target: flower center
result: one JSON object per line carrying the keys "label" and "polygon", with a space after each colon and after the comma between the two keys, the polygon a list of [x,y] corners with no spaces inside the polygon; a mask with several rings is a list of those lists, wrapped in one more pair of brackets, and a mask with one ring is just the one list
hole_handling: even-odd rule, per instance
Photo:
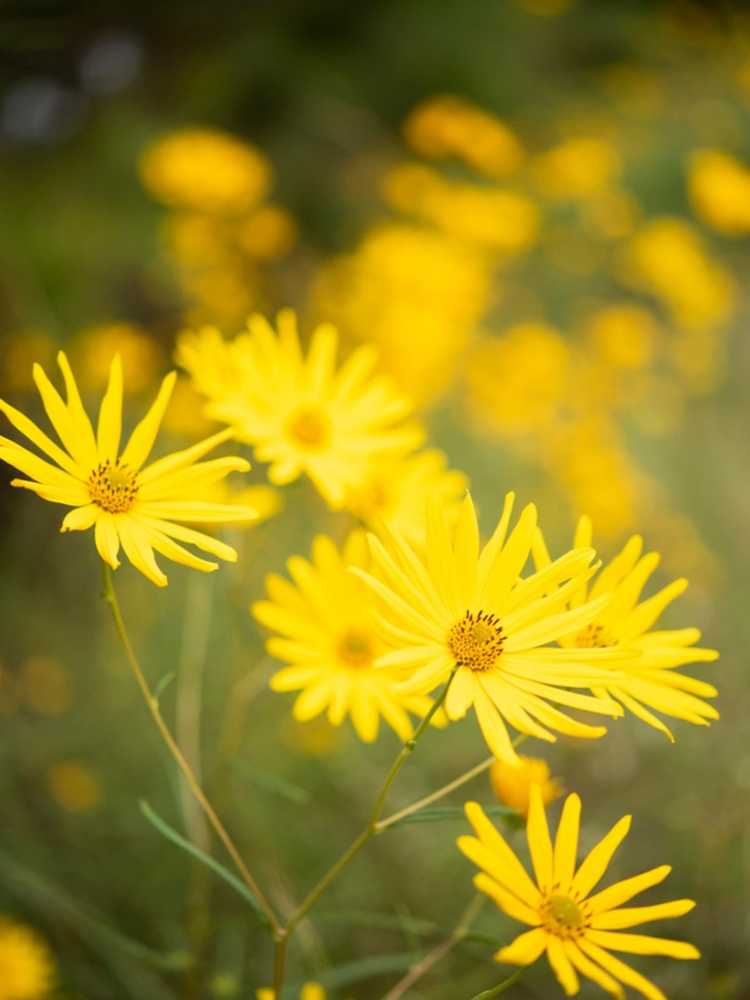
{"label": "flower center", "polygon": [[616,645],[616,641],[601,624],[591,623],[578,633],[575,639],[575,645],[580,648],[599,648],[608,647]]}
{"label": "flower center", "polygon": [[370,637],[366,632],[355,629],[350,629],[342,635],[337,647],[337,652],[340,659],[349,667],[359,669],[371,666],[374,657],[374,651],[372,642]]}
{"label": "flower center", "polygon": [[311,450],[317,450],[323,448],[328,442],[330,435],[330,422],[327,414],[318,409],[310,407],[302,407],[293,414],[288,423],[288,432],[297,444]]}
{"label": "flower center", "polygon": [[590,915],[584,906],[569,896],[558,894],[551,894],[544,902],[541,913],[543,924],[548,931],[564,938],[574,938],[581,935],[590,924]]}
{"label": "flower center", "polygon": [[495,615],[480,610],[476,613],[467,611],[462,619],[450,628],[447,640],[448,646],[458,665],[466,666],[475,671],[483,671],[491,669],[495,664],[503,648],[503,632],[498,619]]}
{"label": "flower center", "polygon": [[121,465],[118,460],[114,465],[108,460],[95,468],[89,477],[88,488],[91,501],[105,511],[114,514],[127,512],[132,506],[138,492],[138,486],[136,482],[136,475],[128,470],[126,465]]}

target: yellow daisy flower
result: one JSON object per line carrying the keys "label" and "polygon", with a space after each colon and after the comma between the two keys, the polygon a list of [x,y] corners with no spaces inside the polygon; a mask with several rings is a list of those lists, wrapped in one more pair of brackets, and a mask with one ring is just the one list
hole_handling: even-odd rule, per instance
{"label": "yellow daisy flower", "polygon": [[312,562],[294,556],[287,562],[294,584],[274,574],[266,582],[269,600],[257,602],[251,608],[256,619],[278,634],[267,641],[268,653],[290,664],[273,675],[270,684],[274,691],[301,691],[292,709],[296,720],[307,721],[327,710],[328,720],[338,727],[348,715],[359,737],[367,743],[376,739],[381,715],[403,741],[413,733],[409,711],[422,716],[430,709],[431,699],[419,694],[404,694],[397,689],[404,673],[396,669],[375,670],[375,659],[386,650],[376,630],[373,614],[373,599],[368,589],[351,575],[350,568],[370,565],[364,533],[352,532],[340,552],[329,537],[319,536],[313,541]]}
{"label": "yellow daisy flower", "polygon": [[519,755],[519,765],[513,766],[499,760],[494,762],[489,773],[490,782],[494,792],[500,802],[524,815],[528,814],[532,785],[537,785],[541,791],[543,803],[546,805],[563,794],[563,790],[557,780],[551,777],[549,766],[543,759]]}
{"label": "yellow daisy flower", "polygon": [[3,917],[0,921],[0,1000],[44,1000],[49,994],[52,987],[54,970],[51,956],[46,946],[36,932],[25,926]]}
{"label": "yellow daisy flower", "polygon": [[[687,589],[687,581],[683,578],[675,580],[647,599],[640,600],[642,591],[659,562],[659,555],[653,552],[642,555],[642,538],[633,535],[618,555],[600,572],[589,588],[585,580],[571,597],[570,604],[573,608],[606,592],[611,592],[612,600],[587,625],[559,639],[563,648],[624,648],[636,655],[617,666],[617,678],[597,686],[594,693],[614,698],[642,720],[662,732],[674,743],[674,738],[669,728],[650,709],[700,726],[720,717],[715,708],[701,698],[717,696],[718,692],[713,685],[680,673],[676,668],[692,662],[712,662],[718,658],[718,651],[694,646],[702,634],[695,628],[653,631],[652,627],[666,607]],[[536,565],[540,570],[551,563],[541,532],[536,533],[533,548]],[[574,544],[580,546],[591,545],[592,527],[589,517],[582,517],[578,522]]]}
{"label": "yellow daisy flower", "polygon": [[0,399],[0,408],[12,425],[45,455],[45,459],[10,439],[0,436],[0,458],[30,478],[12,480],[12,485],[28,489],[47,501],[73,507],[61,524],[61,532],[95,529],[95,544],[102,559],[115,570],[120,564],[118,558],[120,545],[131,563],[159,587],[169,582],[155,561],[155,551],[174,561],[205,572],[216,570],[217,563],[198,557],[179,543],[183,541],[224,560],[236,561],[236,551],[225,544],[181,523],[252,521],[257,515],[253,508],[202,502],[193,498],[196,491],[234,471],[247,471],[250,463],[239,457],[225,457],[199,463],[199,459],[232,435],[226,430],[190,447],[143,466],[150,454],[176,379],[174,372],[166,377],[151,408],[134,429],[124,449],[120,451],[123,385],[119,355],[112,361],[108,386],[101,404],[96,433],[85,410],[67,358],[61,351],[57,359],[64,378],[67,397],[64,401],[39,365],[35,365],[32,373],[48,417],[61,443],[62,448],[21,412]]}
{"label": "yellow daisy flower", "polygon": [[590,687],[603,676],[597,665],[620,653],[609,649],[553,649],[545,645],[587,625],[605,608],[609,598],[603,595],[571,611],[566,607],[570,593],[595,571],[590,565],[595,553],[589,548],[572,550],[542,571],[519,580],[527,562],[536,525],[536,507],[527,505],[509,536],[508,529],[515,496],[508,494],[496,531],[481,552],[475,507],[468,495],[454,526],[450,526],[440,501],[428,504],[425,555],[418,554],[401,534],[381,528],[385,543],[370,535],[374,563],[383,579],[378,579],[360,569],[354,569],[381,598],[386,609],[382,627],[394,649],[379,658],[379,666],[408,669],[411,676],[403,686],[405,692],[424,694],[453,677],[444,707],[449,718],[458,720],[473,704],[483,734],[495,757],[514,764],[518,760],[506,727],[506,721],[522,732],[551,742],[556,739],[551,730],[586,738],[600,737],[607,730],[575,721],[550,703],[612,715],[622,714],[622,708],[613,700],[569,690]]}
{"label": "yellow daisy flower", "polygon": [[506,914],[531,928],[495,954],[496,961],[523,966],[532,964],[546,951],[548,960],[567,996],[579,993],[579,974],[592,980],[612,996],[622,999],[625,995],[621,983],[632,987],[650,1000],[667,1000],[660,989],[609,952],[661,955],[682,959],[698,959],[699,951],[689,943],[637,934],[624,934],[620,931],[646,922],[684,915],[696,905],[687,898],[644,907],[622,907],[634,896],[664,880],[672,869],[668,865],[660,866],[592,894],[630,828],[631,816],[622,817],[591,851],[576,869],[581,803],[577,794],[567,796],[553,846],[539,787],[533,785],[527,825],[527,839],[534,875],[533,880],[479,804],[470,801],[464,808],[477,837],[462,836],[457,841],[459,849],[483,871],[474,877],[475,888],[487,894]]}
{"label": "yellow daisy flower", "polygon": [[306,473],[332,508],[341,509],[349,491],[360,486],[366,479],[371,461],[407,452],[418,444],[422,434],[414,425],[405,423],[412,406],[406,397],[398,393],[390,379],[372,374],[378,355],[369,345],[355,350],[341,367],[336,369],[337,331],[327,323],[314,330],[306,357],[302,354],[294,312],[286,309],[278,314],[277,333],[263,316],[255,315],[248,320],[249,331],[226,343],[213,327],[181,336],[176,358],[191,376],[198,391],[208,397],[207,416],[232,425],[238,438],[254,445],[256,459],[270,464],[269,479],[276,485],[286,484]]}
{"label": "yellow daisy flower", "polygon": [[[304,984],[301,990],[299,1000],[326,1000],[326,992],[320,984],[313,982],[309,982]],[[274,990],[269,988],[261,988],[256,991],[256,1000],[275,1000],[276,995]]]}

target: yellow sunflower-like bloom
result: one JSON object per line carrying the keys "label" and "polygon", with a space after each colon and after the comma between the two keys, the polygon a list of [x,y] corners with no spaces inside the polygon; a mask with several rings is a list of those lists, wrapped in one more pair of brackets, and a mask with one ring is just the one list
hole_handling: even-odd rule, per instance
{"label": "yellow sunflower-like bloom", "polygon": [[50,993],[53,983],[54,966],[47,947],[35,932],[29,928],[6,918],[0,917],[0,1000],[44,1000]]}
{"label": "yellow sunflower-like bloom", "polygon": [[409,399],[398,393],[390,379],[372,374],[378,355],[369,345],[355,350],[341,367],[336,368],[338,334],[334,327],[324,323],[314,331],[306,357],[301,350],[295,314],[288,309],[278,313],[277,333],[263,316],[255,315],[248,320],[248,332],[227,343],[213,327],[181,336],[176,358],[191,376],[198,391],[208,397],[207,416],[232,425],[237,437],[254,445],[256,459],[270,464],[269,477],[276,486],[286,484],[306,473],[332,508],[343,507],[348,492],[364,483],[372,460],[405,453],[417,445],[422,435],[415,425],[404,423],[412,408]]}
{"label": "yellow sunflower-like bloom", "polygon": [[234,471],[247,471],[250,463],[239,457],[225,457],[203,462],[197,461],[232,435],[228,430],[146,465],[176,379],[174,371],[165,378],[151,408],[134,429],[124,449],[120,452],[123,386],[119,355],[112,362],[107,390],[101,403],[96,433],[85,410],[67,358],[61,351],[57,357],[65,382],[67,399],[63,400],[38,364],[32,373],[48,417],[60,441],[62,448],[20,411],[0,399],[0,408],[13,426],[47,457],[43,458],[8,438],[0,437],[0,458],[30,478],[12,480],[12,485],[28,489],[48,501],[72,507],[60,526],[63,532],[95,529],[95,544],[102,559],[116,570],[120,545],[131,563],[159,587],[169,582],[155,560],[154,552],[187,566],[207,572],[217,569],[217,563],[198,557],[179,543],[184,542],[222,559],[236,562],[236,551],[220,541],[181,523],[252,521],[258,516],[252,508],[202,502],[193,498],[200,489]]}
{"label": "yellow sunflower-like bloom", "polygon": [[340,726],[348,714],[359,737],[367,743],[376,739],[381,715],[403,741],[413,733],[409,712],[424,716],[432,703],[425,695],[403,693],[398,689],[404,671],[375,669],[374,660],[386,650],[376,628],[373,613],[374,601],[368,589],[351,575],[350,567],[370,566],[364,533],[352,532],[340,553],[330,538],[318,535],[313,544],[311,563],[300,557],[289,558],[288,567],[295,584],[273,574],[266,579],[269,599],[252,605],[253,615],[268,628],[281,635],[268,639],[268,652],[290,664],[271,677],[271,688],[277,691],[301,690],[292,710],[296,720],[307,721],[327,710],[328,721]]}
{"label": "yellow sunflower-like bloom", "polygon": [[[326,992],[320,984],[313,982],[308,982],[303,985],[300,993],[299,1000],[326,1000]],[[274,990],[269,988],[261,988],[256,991],[256,1000],[275,1000],[276,995]]]}
{"label": "yellow sunflower-like bloom", "polygon": [[548,961],[567,995],[572,996],[579,992],[579,974],[590,979],[614,997],[624,999],[622,984],[629,985],[650,1000],[666,1000],[664,994],[652,983],[609,951],[667,956],[682,959],[699,959],[699,951],[689,943],[620,931],[646,922],[680,916],[693,909],[695,902],[684,899],[643,907],[623,907],[629,900],[645,890],[662,882],[672,870],[668,865],[660,866],[591,894],[603,876],[617,848],[630,830],[631,816],[624,816],[599,842],[576,869],[581,803],[577,794],[567,796],[553,845],[539,788],[533,787],[527,825],[527,839],[534,875],[533,880],[479,804],[470,801],[464,808],[477,837],[463,836],[457,840],[459,849],[483,871],[474,877],[475,887],[489,896],[508,915],[531,928],[495,954],[496,961],[525,966],[534,963],[546,950]]}
{"label": "yellow sunflower-like bloom", "polygon": [[444,707],[449,718],[458,720],[473,704],[484,737],[493,753],[505,762],[518,763],[504,722],[529,735],[554,742],[553,729],[571,736],[596,738],[607,730],[575,721],[552,705],[557,704],[612,715],[623,714],[614,700],[570,690],[591,687],[604,676],[597,665],[622,653],[607,649],[563,649],[546,645],[591,623],[610,600],[604,595],[573,610],[567,608],[568,598],[592,573],[593,549],[573,549],[548,567],[524,579],[518,579],[527,562],[536,525],[536,508],[527,505],[512,532],[508,532],[514,497],[508,494],[496,531],[481,552],[475,508],[468,495],[454,526],[447,522],[444,505],[438,501],[428,505],[424,556],[416,552],[403,536],[382,528],[385,544],[370,535],[372,559],[383,580],[355,568],[382,600],[385,608],[382,628],[394,649],[377,660],[380,666],[408,670],[411,676],[403,685],[405,692],[425,694],[453,676]]}
{"label": "yellow sunflower-like bloom", "polygon": [[516,810],[524,815],[528,814],[532,786],[537,785],[541,792],[543,803],[546,805],[563,794],[563,790],[557,780],[551,777],[549,766],[543,759],[519,755],[519,765],[511,766],[503,761],[495,761],[490,770],[489,776],[492,788],[501,803]]}
{"label": "yellow sunflower-like bloom", "polygon": [[[674,743],[674,738],[668,727],[648,709],[698,725],[706,725],[720,716],[715,708],[701,699],[719,694],[713,685],[680,673],[676,668],[690,663],[715,661],[719,656],[717,650],[695,647],[702,634],[695,628],[653,631],[652,627],[666,607],[687,589],[687,581],[683,578],[675,580],[647,599],[640,600],[642,591],[659,562],[659,555],[653,552],[642,555],[642,538],[633,535],[618,555],[602,569],[589,588],[584,581],[571,598],[571,608],[609,591],[613,595],[610,603],[583,628],[563,637],[560,641],[564,648],[624,648],[637,655],[617,665],[617,678],[597,686],[596,693],[614,698],[642,720],[662,732]],[[575,536],[575,546],[591,545],[592,525],[588,517],[581,517]],[[533,546],[536,565],[542,569],[551,563],[542,535],[538,531]]]}

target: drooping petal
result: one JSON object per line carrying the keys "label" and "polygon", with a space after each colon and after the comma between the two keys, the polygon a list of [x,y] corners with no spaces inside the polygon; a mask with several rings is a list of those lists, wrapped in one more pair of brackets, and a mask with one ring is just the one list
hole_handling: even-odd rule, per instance
{"label": "drooping petal", "polygon": [[578,943],[581,950],[590,958],[623,983],[637,990],[649,1000],[667,1000],[665,994],[652,983],[638,972],[603,949],[595,945],[584,936]]}
{"label": "drooping petal", "polygon": [[547,941],[547,934],[542,928],[538,927],[531,930],[524,932],[517,937],[508,945],[500,949],[494,956],[496,961],[523,966],[533,964],[545,950]]}

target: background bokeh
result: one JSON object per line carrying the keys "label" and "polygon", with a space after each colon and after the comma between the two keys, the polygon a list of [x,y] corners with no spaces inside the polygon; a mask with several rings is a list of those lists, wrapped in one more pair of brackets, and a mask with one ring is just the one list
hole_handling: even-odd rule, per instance
{"label": "background bokeh", "polygon": [[[676,723],[676,745],[632,719],[616,721],[602,743],[543,748],[555,775],[583,796],[587,844],[624,812],[635,813],[634,832],[615,867],[619,876],[669,861],[671,894],[701,901],[679,930],[704,951],[702,963],[638,962],[674,1000],[750,998],[747,801],[750,784],[746,650],[750,642],[745,571],[750,551],[747,456],[750,190],[750,21],[739,4],[549,0],[220,3],[68,5],[33,1],[0,6],[0,392],[38,415],[29,370],[64,345],[93,400],[115,348],[123,352],[132,423],[171,360],[176,336],[183,327],[209,321],[234,334],[251,310],[295,306],[307,331],[318,318],[334,319],[348,344],[375,339],[385,365],[415,399],[433,444],[469,477],[487,530],[507,488],[537,502],[552,544],[566,544],[578,513],[590,513],[605,558],[634,530],[663,554],[663,580],[687,574],[692,587],[669,613],[669,625],[698,624],[723,659],[694,674],[717,681],[722,719],[707,730]],[[56,956],[60,998],[250,997],[269,980],[270,946],[242,901],[160,837],[139,811],[139,799],[199,840],[205,836],[146,717],[100,601],[99,564],[89,538],[58,536],[58,511],[10,488],[3,474],[0,597],[0,911],[39,929]],[[194,755],[230,829],[281,907],[291,907],[358,830],[397,742],[389,731],[367,748],[348,729],[291,720],[291,697],[267,690],[273,665],[247,607],[290,553],[307,553],[315,529],[343,537],[354,520],[330,514],[308,485],[285,488],[279,510],[257,529],[228,532],[241,561],[210,578],[175,570],[161,593],[128,567],[117,574],[127,617],[153,684],[176,670],[161,702]],[[470,870],[453,845],[461,823],[410,826],[375,840],[302,929],[292,955],[292,979],[319,978],[335,997],[380,998],[419,953],[452,928],[471,895]],[[486,751],[470,722],[427,736],[393,793],[394,805],[410,801],[478,762]],[[469,940],[418,985],[412,996],[458,1000],[500,981],[488,944]],[[205,431],[198,401],[186,382],[178,392],[163,445],[179,445]],[[542,967],[527,972],[509,996],[545,999],[558,988]],[[487,905],[476,927],[501,942],[511,924]],[[224,200],[201,181],[202,169],[237,196]],[[490,786],[482,777],[470,793],[491,802]]]}

